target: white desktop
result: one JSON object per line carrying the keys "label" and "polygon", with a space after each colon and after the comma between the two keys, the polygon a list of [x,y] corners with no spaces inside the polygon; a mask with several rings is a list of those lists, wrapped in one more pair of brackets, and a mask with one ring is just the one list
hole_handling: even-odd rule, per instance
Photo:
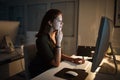
{"label": "white desktop", "polygon": [[[67,61],[63,61],[61,62],[59,67],[55,67],[50,69],[39,75],[32,79],[33,80],[65,80],[65,79],[58,77],[55,76],[55,74],[64,68],[77,69],[82,69],[86,71],[89,71],[90,67],[91,67],[92,63],[86,60],[84,64],[78,64],[80,65]],[[71,57],[81,57],[79,56],[74,56],[74,55]],[[84,58],[87,59],[87,57]]]}

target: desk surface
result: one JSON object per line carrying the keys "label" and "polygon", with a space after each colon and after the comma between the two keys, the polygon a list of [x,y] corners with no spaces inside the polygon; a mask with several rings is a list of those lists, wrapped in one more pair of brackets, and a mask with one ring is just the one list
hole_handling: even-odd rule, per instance
{"label": "desk surface", "polygon": [[[87,73],[88,71],[88,75],[85,80],[119,80],[120,79],[120,75],[119,77],[120,73],[119,71],[117,75],[113,75],[98,73],[94,73],[96,72],[92,73],[90,70],[92,63],[88,61],[85,62],[85,64],[77,65],[73,63],[66,61],[62,61],[64,62],[61,62],[60,66],[55,68],[53,68],[49,70],[48,70],[45,72],[39,75],[32,79],[33,80],[66,80],[55,76],[53,75],[64,68],[69,68],[78,69],[82,69],[86,70]],[[118,67],[120,70],[120,63],[119,61]],[[120,57],[119,55],[119,59],[120,61]]]}
{"label": "desk surface", "polygon": [[91,64],[90,62],[86,61],[86,63],[81,65],[77,65],[73,63],[66,61],[62,61],[64,62],[61,62],[60,66],[55,68],[53,68],[45,72],[40,75],[39,75],[31,80],[65,80],[55,76],[53,75],[64,68],[78,69],[86,69],[86,71]]}

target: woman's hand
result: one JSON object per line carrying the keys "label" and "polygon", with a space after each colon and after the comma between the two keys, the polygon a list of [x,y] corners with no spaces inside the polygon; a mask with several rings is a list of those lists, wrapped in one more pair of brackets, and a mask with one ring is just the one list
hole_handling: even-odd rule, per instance
{"label": "woman's hand", "polygon": [[63,39],[63,33],[61,29],[57,31],[56,34],[56,45],[60,47],[61,47],[62,37]]}
{"label": "woman's hand", "polygon": [[72,62],[78,64],[82,64],[86,61],[84,59],[78,58],[73,58]]}

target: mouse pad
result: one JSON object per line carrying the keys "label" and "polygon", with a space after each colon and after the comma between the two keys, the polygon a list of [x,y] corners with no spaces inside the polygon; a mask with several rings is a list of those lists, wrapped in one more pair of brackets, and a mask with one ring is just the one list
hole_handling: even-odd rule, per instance
{"label": "mouse pad", "polygon": [[[54,76],[62,78],[68,80],[85,80],[86,76],[87,78],[88,73],[86,72],[84,71],[86,70],[78,69],[73,69],[67,68],[63,68],[63,69],[56,73]],[[75,76],[71,76],[65,73],[68,71],[74,71],[78,73],[78,76],[74,77]]]}

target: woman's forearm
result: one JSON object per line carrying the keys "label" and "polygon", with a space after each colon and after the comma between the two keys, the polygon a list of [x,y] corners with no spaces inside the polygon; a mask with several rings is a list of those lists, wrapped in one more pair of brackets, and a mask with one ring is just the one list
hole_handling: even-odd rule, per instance
{"label": "woman's forearm", "polygon": [[55,59],[57,60],[55,60],[58,67],[61,61],[61,48],[57,48],[56,52],[57,50],[56,57]]}
{"label": "woman's forearm", "polygon": [[72,62],[73,60],[74,59],[69,56],[64,54],[62,54],[61,57],[64,61],[65,60]]}
{"label": "woman's forearm", "polygon": [[84,59],[80,58],[73,58],[64,54],[62,54],[61,57],[64,61],[65,60],[78,64],[82,64],[86,61]]}
{"label": "woman's forearm", "polygon": [[61,48],[56,48],[56,52],[55,57],[52,61],[52,64],[57,67],[58,67],[61,61]]}

